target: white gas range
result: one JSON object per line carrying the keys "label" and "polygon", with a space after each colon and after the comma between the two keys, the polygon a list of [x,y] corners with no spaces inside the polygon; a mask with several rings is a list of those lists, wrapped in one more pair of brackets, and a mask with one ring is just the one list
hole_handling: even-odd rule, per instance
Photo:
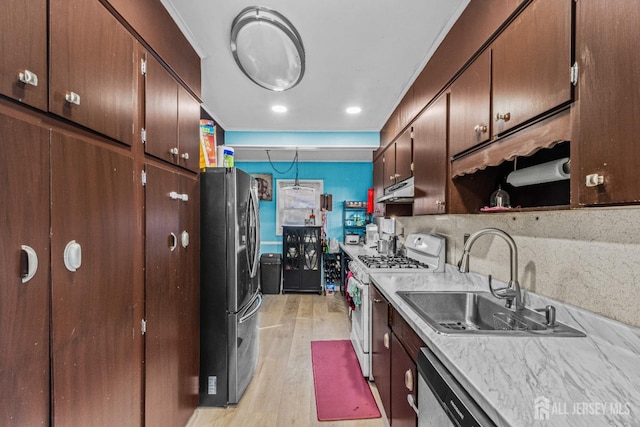
{"label": "white gas range", "polygon": [[352,258],[349,267],[352,273],[347,289],[351,287],[357,287],[360,293],[360,304],[351,310],[351,329],[350,338],[359,361],[363,376],[369,379],[373,379],[371,375],[371,306],[369,295],[370,273],[400,273],[404,274],[419,273],[435,273],[444,272],[445,266],[446,241],[444,237],[434,234],[419,233],[408,235],[404,244],[406,256],[395,256],[381,255],[369,250],[357,253],[346,250]]}

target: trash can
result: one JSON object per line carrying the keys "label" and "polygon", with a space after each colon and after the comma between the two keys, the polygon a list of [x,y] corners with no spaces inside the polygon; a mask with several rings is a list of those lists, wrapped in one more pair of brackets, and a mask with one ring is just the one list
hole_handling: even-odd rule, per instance
{"label": "trash can", "polygon": [[280,253],[263,253],[260,258],[261,280],[261,286],[263,294],[279,294],[281,289],[282,275],[282,271],[281,266],[282,262]]}

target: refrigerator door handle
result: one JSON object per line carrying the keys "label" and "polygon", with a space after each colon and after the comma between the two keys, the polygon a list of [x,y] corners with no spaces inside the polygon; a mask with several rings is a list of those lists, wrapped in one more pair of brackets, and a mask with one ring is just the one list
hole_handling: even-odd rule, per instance
{"label": "refrigerator door handle", "polygon": [[254,251],[253,258],[253,262],[251,271],[250,276],[252,278],[256,276],[258,271],[259,258],[260,246],[260,230],[259,209],[258,198],[256,192],[252,189],[250,192],[252,200],[253,212],[255,220],[256,238]]}
{"label": "refrigerator door handle", "polygon": [[243,315],[239,318],[238,323],[240,324],[248,320],[256,314],[259,310],[260,309],[263,302],[263,298],[261,293],[257,293],[256,296],[248,306],[250,307],[257,300],[258,302],[254,309],[251,310]]}

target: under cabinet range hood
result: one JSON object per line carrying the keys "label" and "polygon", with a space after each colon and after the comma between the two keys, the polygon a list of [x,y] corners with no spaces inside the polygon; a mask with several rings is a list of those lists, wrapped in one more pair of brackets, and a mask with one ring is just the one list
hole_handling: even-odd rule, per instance
{"label": "under cabinet range hood", "polygon": [[376,200],[376,203],[409,203],[413,202],[414,194],[414,178],[411,177],[403,181],[388,187],[384,190],[384,195],[380,197]]}

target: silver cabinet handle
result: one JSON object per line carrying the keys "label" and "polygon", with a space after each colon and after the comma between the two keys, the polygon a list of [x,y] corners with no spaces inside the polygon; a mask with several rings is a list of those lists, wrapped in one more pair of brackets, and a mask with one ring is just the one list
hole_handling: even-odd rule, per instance
{"label": "silver cabinet handle", "polygon": [[63,257],[65,266],[69,271],[74,272],[81,266],[82,262],[82,250],[81,245],[74,240],[68,242],[64,250]]}
{"label": "silver cabinet handle", "polygon": [[177,147],[176,147],[169,149],[169,153],[173,155],[178,155],[179,153],[179,151]]}
{"label": "silver cabinet handle", "polygon": [[386,349],[388,349],[390,348],[389,341],[389,333],[385,333],[383,337],[383,344]]}
{"label": "silver cabinet handle", "polygon": [[38,78],[36,74],[26,69],[23,71],[19,72],[18,77],[19,81],[25,84],[31,85],[34,86],[38,86]]}
{"label": "silver cabinet handle", "polygon": [[26,283],[32,279],[35,275],[37,271],[38,267],[38,258],[36,253],[34,249],[26,245],[22,245],[21,249],[26,255],[26,267],[23,271],[25,272],[21,278],[22,283]]}
{"label": "silver cabinet handle", "polygon": [[411,369],[410,369],[405,372],[405,387],[406,387],[408,391],[413,391],[413,373]]}
{"label": "silver cabinet handle", "polygon": [[173,191],[169,193],[169,197],[173,200],[180,200],[186,202],[187,202],[189,198],[188,194],[184,193],[178,193],[174,191]]}
{"label": "silver cabinet handle", "polygon": [[67,92],[65,96],[65,100],[69,103],[71,104],[80,105],[80,95],[74,92]]}
{"label": "silver cabinet handle", "polygon": [[189,154],[185,152],[185,154],[184,152],[181,156],[182,159],[187,160],[189,159]]}
{"label": "silver cabinet handle", "polygon": [[169,236],[169,247],[170,251],[174,251],[176,248],[178,243],[177,242],[177,237],[172,231]]}
{"label": "silver cabinet handle", "polygon": [[181,244],[183,248],[187,248],[190,242],[189,235],[189,234],[185,229],[181,234]]}
{"label": "silver cabinet handle", "polygon": [[414,396],[412,394],[408,394],[407,396],[407,400],[409,404],[416,414],[418,417],[419,415],[419,409],[416,404]]}

